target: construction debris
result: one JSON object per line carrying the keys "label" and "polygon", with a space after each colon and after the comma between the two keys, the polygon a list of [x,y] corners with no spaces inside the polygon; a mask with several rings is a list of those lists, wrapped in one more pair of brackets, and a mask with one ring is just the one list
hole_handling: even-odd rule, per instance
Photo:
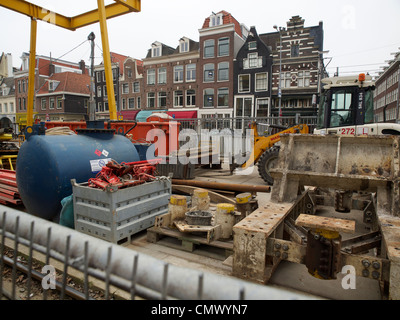
{"label": "construction debris", "polygon": [[109,161],[95,177],[88,180],[89,187],[112,190],[114,190],[130,186],[138,185],[146,182],[147,181],[155,180],[156,164],[162,160],[158,159],[153,160],[132,162],[128,163],[118,163],[114,160]]}
{"label": "construction debris", "polygon": [[17,187],[16,179],[16,175],[15,171],[3,169],[0,169],[0,203],[6,205],[10,204],[17,205],[23,204]]}

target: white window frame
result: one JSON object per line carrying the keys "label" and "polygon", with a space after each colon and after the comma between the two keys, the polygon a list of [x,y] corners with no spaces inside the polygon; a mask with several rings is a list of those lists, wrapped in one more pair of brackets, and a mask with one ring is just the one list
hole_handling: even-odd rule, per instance
{"label": "white window frame", "polygon": [[[214,82],[215,80],[215,64],[211,63],[209,63],[204,65],[203,76],[203,82]],[[212,66],[212,68],[206,68],[210,66]],[[210,75],[210,72],[212,72],[212,75]],[[206,74],[207,71],[207,76]]]}
{"label": "white window frame", "polygon": [[46,110],[47,108],[47,100],[46,98],[42,98],[41,101],[41,110]]}
{"label": "white window frame", "polygon": [[[268,73],[266,72],[261,72],[263,73],[259,73],[255,74],[255,90],[256,92],[267,91],[268,89]],[[266,83],[265,84],[265,85],[261,87],[260,84],[262,82]],[[261,79],[258,78],[261,76],[266,76]]]}
{"label": "white window frame", "polygon": [[147,85],[155,85],[156,81],[156,70],[154,69],[148,69],[147,72]]}
{"label": "white window frame", "polygon": [[166,84],[167,80],[167,72],[165,67],[160,67],[162,68],[158,68],[158,84]]}
{"label": "white window frame", "polygon": [[[206,58],[214,58],[215,54],[215,40],[213,39],[208,39],[204,41],[204,50],[203,57]],[[212,55],[210,54],[206,54],[207,52],[206,48],[212,48]],[[212,46],[211,44],[212,42]]]}
{"label": "white window frame", "polygon": [[[183,90],[175,90],[174,93],[174,107],[183,107],[184,101],[184,95]],[[180,93],[182,94],[179,94]]]}
{"label": "white window frame", "polygon": [[190,64],[186,65],[186,82],[192,82],[196,81],[196,64]]}
{"label": "white window frame", "polygon": [[[246,93],[250,92],[251,88],[251,75],[249,74],[241,74],[239,75],[238,76],[238,92],[241,93]],[[248,78],[248,90],[244,90],[242,84],[244,82],[240,80],[244,77],[247,76]]]}
{"label": "white window frame", "polygon": [[[186,90],[186,107],[192,107],[196,106],[196,90],[192,89],[188,89],[190,90]],[[190,94],[188,93],[191,92]]]}
{"label": "white window frame", "polygon": [[184,66],[182,65],[175,65],[173,71],[174,69],[174,83],[182,83],[184,80]]}
{"label": "white window frame", "polygon": [[[147,108],[155,108],[156,106],[156,101],[155,92],[148,92],[147,95]],[[151,101],[153,102],[153,106],[151,106]]]}
{"label": "white window frame", "polygon": [[[230,41],[229,37],[224,37],[219,39],[218,40],[218,57],[229,56],[230,48]],[[221,48],[227,46],[227,52],[223,54],[221,54]],[[222,43],[222,41],[224,41],[227,40],[227,43]]]}
{"label": "white window frame", "polygon": [[[217,75],[218,81],[222,82],[220,81],[229,81],[229,62],[225,61],[218,63],[218,77]],[[222,78],[220,75],[220,72],[224,70],[227,70],[227,76],[226,78]],[[227,68],[222,68],[221,66],[223,65],[227,65]]]}
{"label": "white window frame", "polygon": [[212,14],[210,17],[209,27],[211,27],[218,26],[223,24],[223,17],[222,13],[217,13],[219,14]]}

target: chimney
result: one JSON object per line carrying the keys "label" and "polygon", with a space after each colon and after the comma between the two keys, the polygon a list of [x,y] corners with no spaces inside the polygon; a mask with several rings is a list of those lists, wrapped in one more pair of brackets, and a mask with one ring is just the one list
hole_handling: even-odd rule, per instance
{"label": "chimney", "polygon": [[55,72],[55,65],[51,63],[49,65],[49,76],[53,75]]}
{"label": "chimney", "polygon": [[84,59],[83,61],[82,59],[79,63],[79,67],[81,70],[83,75],[84,74],[86,73],[86,67]]}

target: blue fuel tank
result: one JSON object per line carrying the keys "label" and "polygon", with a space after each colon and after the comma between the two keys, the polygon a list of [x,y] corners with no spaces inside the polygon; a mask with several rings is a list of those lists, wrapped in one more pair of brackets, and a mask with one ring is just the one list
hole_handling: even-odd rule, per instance
{"label": "blue fuel tank", "polygon": [[[119,162],[131,162],[140,160],[139,155],[133,143],[127,138],[121,135],[114,134],[114,130],[104,129],[104,121],[101,128],[92,128],[80,129],[76,135],[44,135],[45,129],[33,129],[40,133],[28,134],[20,149],[17,159],[16,174],[18,189],[24,205],[30,214],[49,220],[58,221],[60,212],[62,208],[61,200],[72,194],[71,179],[75,179],[79,183],[86,182],[100,171],[102,166],[111,159]],[[32,132],[32,126],[26,129]]]}

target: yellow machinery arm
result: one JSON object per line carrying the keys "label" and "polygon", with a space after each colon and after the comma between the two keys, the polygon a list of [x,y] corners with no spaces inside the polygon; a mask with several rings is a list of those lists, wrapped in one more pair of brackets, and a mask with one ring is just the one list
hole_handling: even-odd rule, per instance
{"label": "yellow machinery arm", "polygon": [[282,134],[297,133],[305,134],[309,133],[309,127],[304,124],[297,125],[284,130],[272,135],[268,136],[259,136],[257,129],[257,123],[252,121],[251,128],[254,133],[254,146],[250,155],[249,159],[243,164],[241,166],[242,169],[245,169],[258,162],[261,156],[266,150],[270,148],[276,143],[280,141],[280,137]]}

